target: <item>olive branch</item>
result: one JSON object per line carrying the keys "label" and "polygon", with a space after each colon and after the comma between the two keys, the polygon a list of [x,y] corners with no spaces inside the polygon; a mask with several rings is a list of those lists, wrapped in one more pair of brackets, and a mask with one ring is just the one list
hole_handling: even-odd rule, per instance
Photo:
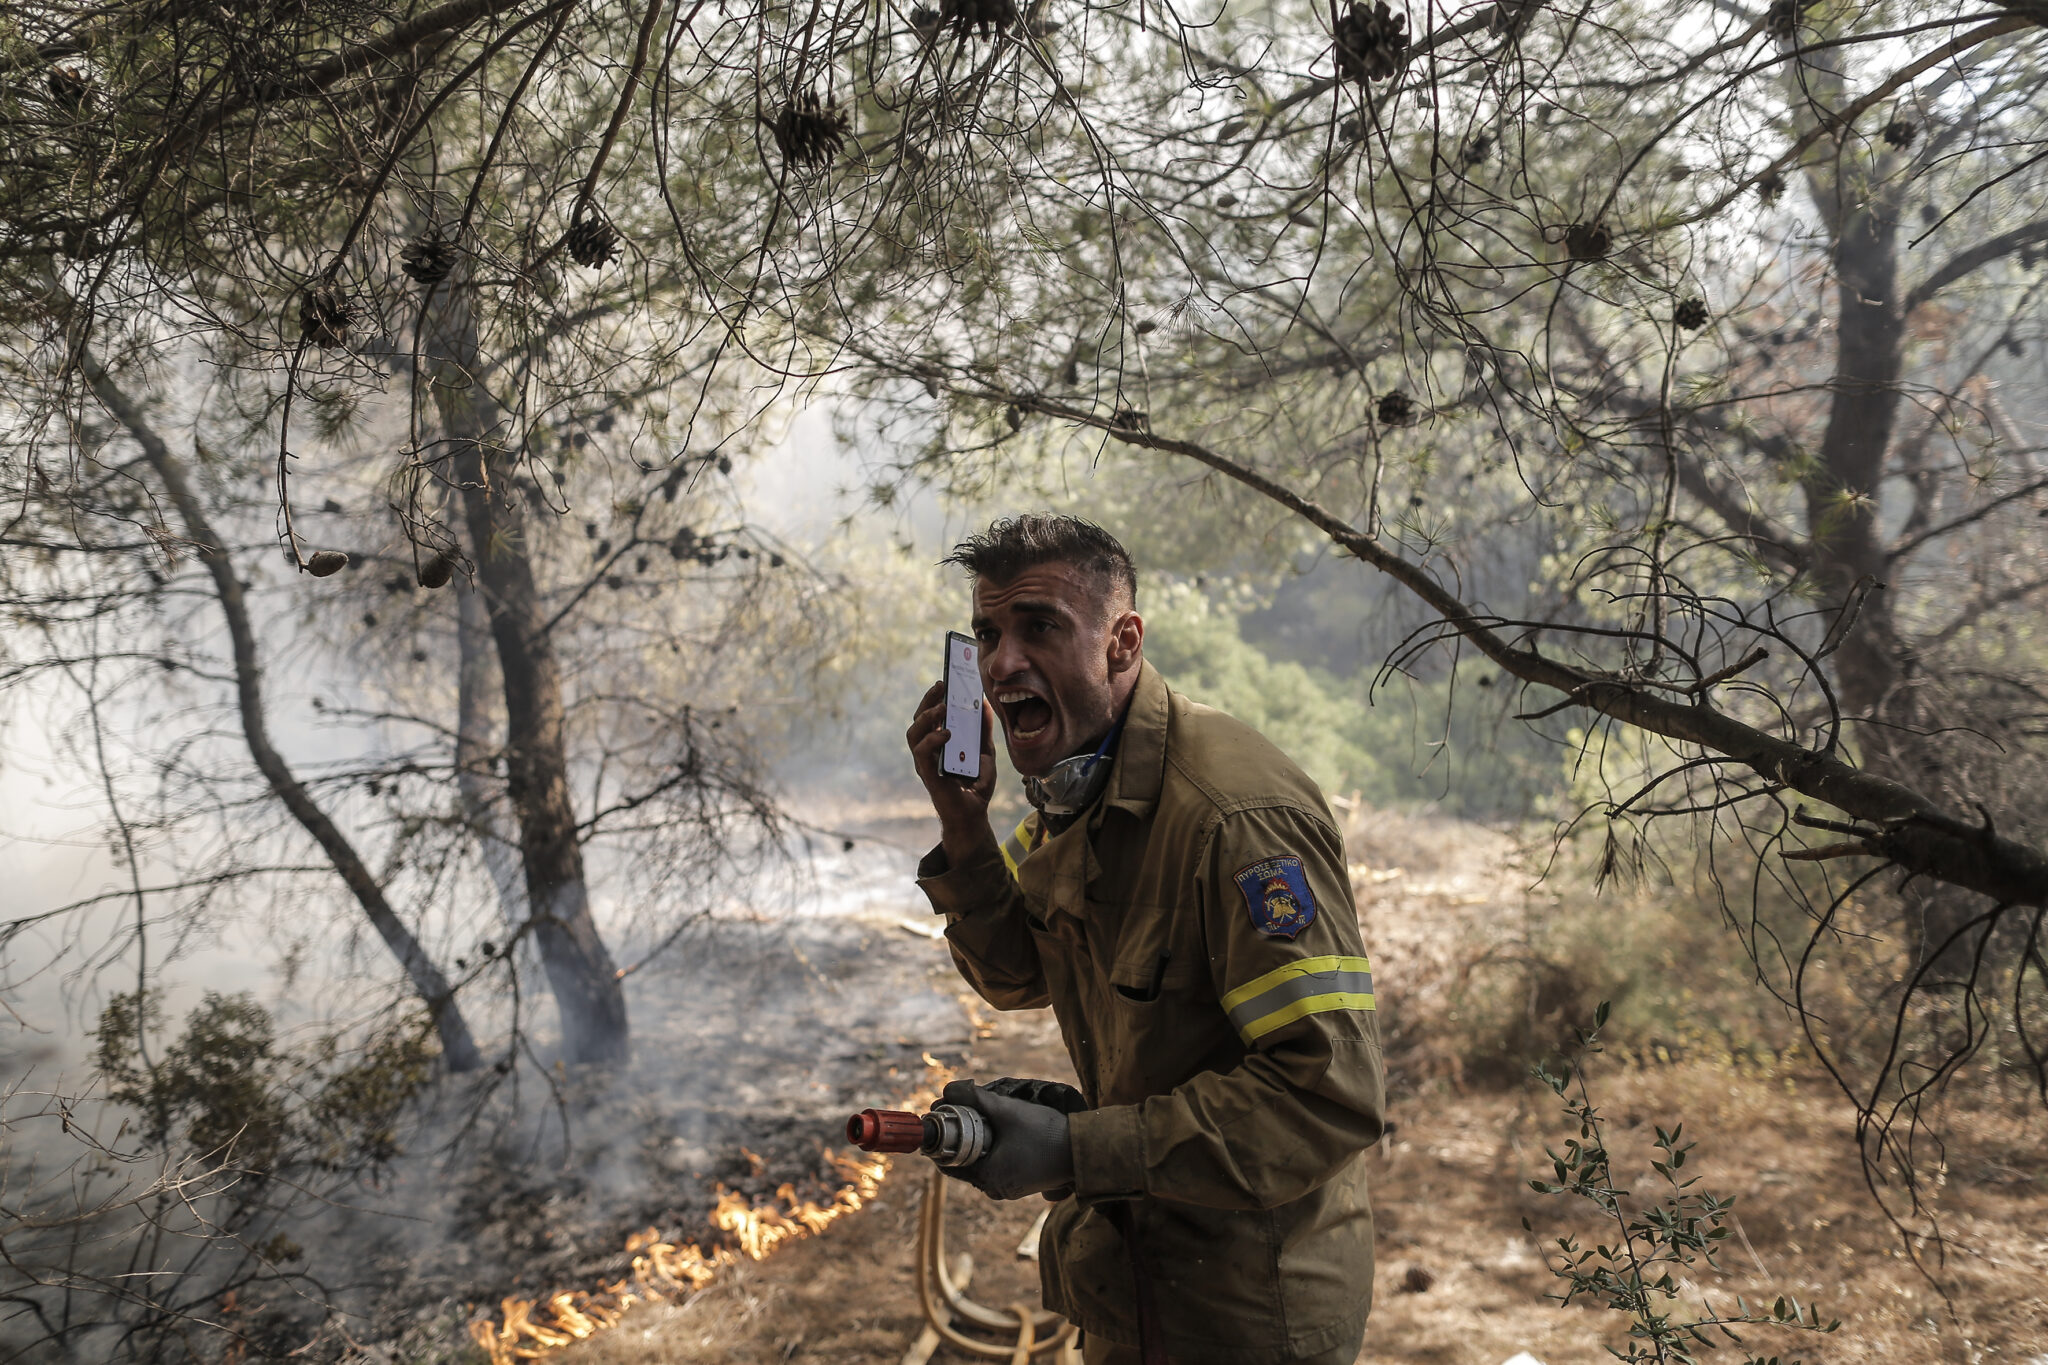
{"label": "olive branch", "polygon": [[1569,1234],[1555,1239],[1563,1260],[1550,1268],[1568,1286],[1563,1293],[1546,1295],[1565,1305],[1584,1297],[1630,1318],[1626,1349],[1606,1348],[1618,1360],[1666,1365],[1697,1365],[1701,1353],[1732,1345],[1745,1348],[1745,1365],[1799,1365],[1798,1361],[1748,1353],[1738,1327],[1761,1326],[1826,1334],[1838,1330],[1839,1320],[1822,1321],[1818,1308],[1781,1294],[1767,1310],[1735,1295],[1732,1310],[1715,1310],[1702,1289],[1696,1314],[1684,1298],[1689,1273],[1701,1265],[1718,1271],[1716,1255],[1729,1234],[1728,1219],[1737,1201],[1694,1188],[1700,1177],[1680,1175],[1696,1143],[1682,1141],[1683,1123],[1656,1129],[1655,1147],[1662,1156],[1648,1164],[1664,1188],[1656,1202],[1644,1204],[1616,1185],[1602,1114],[1592,1102],[1586,1079],[1586,1060],[1603,1051],[1597,1040],[1610,1015],[1609,1002],[1599,1004],[1592,1029],[1574,1029],[1576,1044],[1561,1075],[1536,1065],[1533,1073],[1558,1096],[1579,1131],[1556,1152],[1546,1148],[1556,1180],[1531,1179],[1530,1187],[1542,1195],[1579,1197],[1593,1204],[1614,1226],[1619,1240],[1587,1248]]}

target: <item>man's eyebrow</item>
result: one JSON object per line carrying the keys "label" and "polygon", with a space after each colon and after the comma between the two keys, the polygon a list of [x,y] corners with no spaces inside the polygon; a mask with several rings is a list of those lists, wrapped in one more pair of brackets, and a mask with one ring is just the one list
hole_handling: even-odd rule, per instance
{"label": "man's eyebrow", "polygon": [[[1070,614],[1062,604],[1052,599],[1025,598],[1008,603],[1008,607],[1012,612],[1049,616],[1064,619]],[[984,611],[977,611],[971,619],[971,628],[978,632],[985,628],[992,629],[996,626],[993,617]]]}

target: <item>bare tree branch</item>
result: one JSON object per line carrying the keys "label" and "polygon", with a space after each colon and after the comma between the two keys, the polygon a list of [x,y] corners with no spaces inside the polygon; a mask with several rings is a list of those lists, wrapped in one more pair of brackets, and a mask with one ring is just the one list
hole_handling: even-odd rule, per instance
{"label": "bare tree branch", "polygon": [[2048,218],[2041,218],[1986,240],[1955,255],[1938,267],[1908,293],[1901,304],[1901,316],[1908,316],[1952,284],[1986,265],[2035,245],[2048,242]]}
{"label": "bare tree branch", "polygon": [[984,389],[986,400],[1096,428],[1121,444],[1179,455],[1225,475],[1295,513],[1352,554],[1399,582],[1488,658],[1519,679],[1566,693],[1566,702],[1673,740],[1695,745],[1746,764],[1769,782],[1825,802],[1873,826],[1861,841],[1863,853],[2011,905],[2048,905],[2048,854],[2001,836],[1990,825],[1957,818],[1929,798],[1895,781],[1856,768],[1828,751],[1813,750],[1753,728],[1698,700],[1690,704],[1668,701],[1631,679],[1597,674],[1510,644],[1488,619],[1476,614],[1429,573],[1312,500],[1201,444],[1115,424],[1116,420],[1033,394]]}
{"label": "bare tree branch", "polygon": [[191,540],[214,583],[231,638],[242,727],[250,753],[272,791],[321,848],[404,970],[434,1019],[441,1040],[445,1065],[452,1073],[480,1069],[485,1063],[455,1000],[451,984],[387,901],[383,889],[348,839],[302,785],[269,738],[261,688],[261,666],[242,585],[179,461],[142,411],[87,348],[79,348],[80,365],[95,396],[137,442],[185,523]]}

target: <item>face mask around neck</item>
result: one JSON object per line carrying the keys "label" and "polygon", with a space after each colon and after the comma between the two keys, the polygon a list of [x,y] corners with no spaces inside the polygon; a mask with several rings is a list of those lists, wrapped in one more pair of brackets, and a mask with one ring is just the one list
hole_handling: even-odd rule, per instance
{"label": "face mask around neck", "polygon": [[1092,754],[1072,756],[1059,762],[1044,777],[1025,777],[1024,784],[1027,800],[1045,816],[1059,818],[1070,817],[1088,808],[1105,788],[1114,765],[1110,753],[1122,729],[1123,721],[1120,717]]}

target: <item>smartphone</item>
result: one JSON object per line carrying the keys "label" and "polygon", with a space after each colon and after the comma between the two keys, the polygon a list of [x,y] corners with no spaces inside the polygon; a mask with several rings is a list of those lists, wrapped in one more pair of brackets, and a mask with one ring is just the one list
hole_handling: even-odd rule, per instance
{"label": "smartphone", "polygon": [[972,637],[950,630],[945,641],[946,727],[950,733],[942,758],[942,772],[968,778],[978,778],[980,774],[983,721],[983,690],[979,666],[979,644]]}

